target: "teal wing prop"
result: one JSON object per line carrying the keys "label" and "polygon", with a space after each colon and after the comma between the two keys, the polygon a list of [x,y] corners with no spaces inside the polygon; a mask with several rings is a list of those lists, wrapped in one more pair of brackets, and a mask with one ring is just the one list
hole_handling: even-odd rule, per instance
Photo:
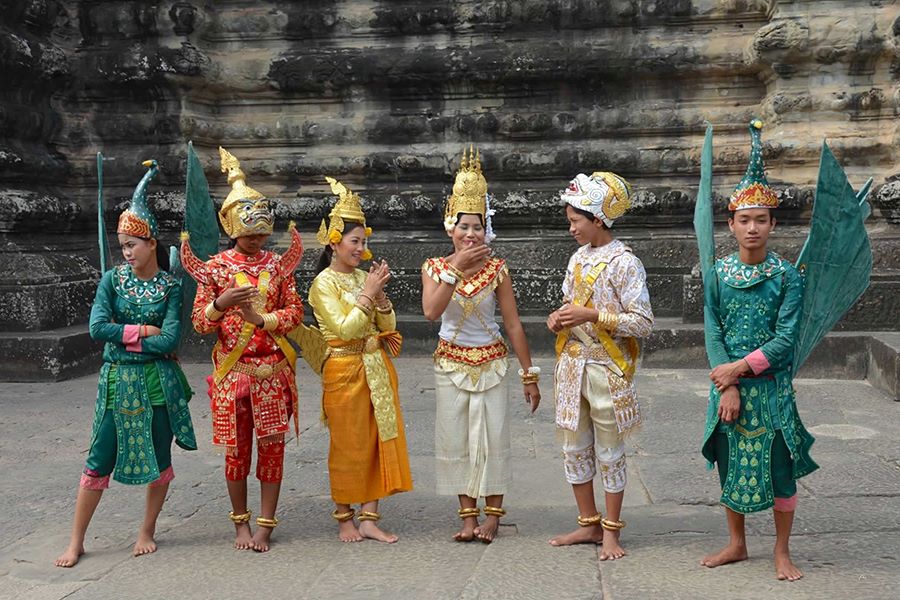
{"label": "teal wing prop", "polygon": [[103,197],[103,156],[99,151],[96,156],[97,164],[98,190],[98,236],[99,250],[100,270],[101,274],[105,273],[111,266],[110,252],[107,235],[104,217],[105,208]]}
{"label": "teal wing prop", "polygon": [[190,235],[190,242],[191,248],[196,256],[204,262],[218,252],[219,233],[215,208],[210,195],[208,183],[204,173],[202,165],[192,145],[189,141],[187,156],[186,197],[184,225],[185,229]]}
{"label": "teal wing prop", "polygon": [[170,246],[168,255],[169,257],[169,270],[168,272],[180,280],[184,283],[184,275],[186,274],[181,263],[179,251],[178,247],[174,246]]}
{"label": "teal wing prop", "polygon": [[705,138],[701,156],[701,177],[695,207],[693,224],[697,240],[700,260],[700,273],[705,277],[714,264],[715,258],[715,246],[713,220],[712,191],[712,135],[713,129],[711,124],[707,124]]}
{"label": "teal wing prop", "polygon": [[815,346],[853,305],[868,287],[873,261],[870,242],[863,222],[871,211],[866,198],[871,185],[871,179],[858,194],[854,192],[843,170],[827,145],[823,144],[816,195],[809,235],[797,261],[796,265],[804,278],[805,290],[797,343],[794,353],[793,372],[797,372]]}
{"label": "teal wing prop", "polygon": [[[215,208],[210,195],[208,183],[199,158],[193,148],[192,142],[188,142],[187,154],[184,230],[190,234],[188,242],[195,256],[201,261],[205,261],[218,252],[219,233]],[[190,311],[196,294],[196,283],[192,277],[183,277],[183,286],[185,297],[185,305]]]}

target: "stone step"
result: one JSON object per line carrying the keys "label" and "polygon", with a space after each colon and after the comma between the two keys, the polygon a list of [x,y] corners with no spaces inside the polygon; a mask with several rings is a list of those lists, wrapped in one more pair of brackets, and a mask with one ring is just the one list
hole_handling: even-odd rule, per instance
{"label": "stone step", "polygon": [[[86,324],[40,332],[14,333],[0,332],[0,352],[7,357],[0,365],[0,381],[56,381],[89,373],[100,366],[102,345],[90,339]],[[817,379],[867,379],[874,386],[900,400],[900,332],[831,332],[816,348],[800,371],[799,377]],[[702,324],[682,322],[674,318],[656,319],[653,335],[643,343],[642,366],[648,368],[699,369],[707,367]],[[404,335],[404,355],[427,355],[434,351],[440,324],[427,321],[422,315],[398,315],[398,328]],[[555,338],[546,327],[544,317],[524,316],[522,322],[533,356],[552,356]],[[191,331],[185,338],[179,353],[185,362],[201,362],[209,360],[213,339],[210,335],[202,339]]]}
{"label": "stone step", "polygon": [[0,364],[0,381],[58,381],[87,374],[98,369],[102,354],[102,345],[90,339],[87,323],[60,328],[34,332],[0,332],[0,354],[5,358]]}

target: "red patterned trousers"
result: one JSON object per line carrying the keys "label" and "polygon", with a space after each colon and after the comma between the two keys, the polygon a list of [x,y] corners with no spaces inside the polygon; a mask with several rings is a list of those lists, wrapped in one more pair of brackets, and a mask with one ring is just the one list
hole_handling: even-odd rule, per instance
{"label": "red patterned trousers", "polygon": [[[235,409],[237,445],[226,449],[226,455],[225,474],[228,481],[240,481],[246,479],[250,472],[252,453],[252,443],[254,436],[254,427],[250,397],[248,388],[247,393],[238,396],[235,401]],[[267,483],[277,483],[282,480],[285,443],[284,434],[276,434],[257,440],[257,461],[256,476],[259,481]],[[287,412],[291,412],[290,405]]]}

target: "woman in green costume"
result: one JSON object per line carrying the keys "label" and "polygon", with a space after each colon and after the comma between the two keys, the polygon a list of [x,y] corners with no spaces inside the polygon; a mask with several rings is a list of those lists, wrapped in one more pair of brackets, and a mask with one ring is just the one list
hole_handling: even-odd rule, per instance
{"label": "woman in green costume", "polygon": [[196,443],[188,406],[192,392],[174,355],[181,337],[182,292],[180,281],[168,272],[168,259],[157,240],[158,230],[156,220],[147,207],[146,194],[147,186],[158,170],[155,161],[145,161],[148,170],[135,190],[130,207],[120,217],[117,228],[118,238],[126,263],[103,273],[89,319],[92,339],[105,342],[90,449],[80,482],[70,543],[66,551],[54,561],[60,567],[73,567],[84,552],[85,533],[110,477],[124,484],[148,484],[145,514],[133,552],[135,556],[154,552],[156,548],[154,537],[156,522],[174,474],[171,463],[171,444],[173,440],[184,449],[196,450]]}

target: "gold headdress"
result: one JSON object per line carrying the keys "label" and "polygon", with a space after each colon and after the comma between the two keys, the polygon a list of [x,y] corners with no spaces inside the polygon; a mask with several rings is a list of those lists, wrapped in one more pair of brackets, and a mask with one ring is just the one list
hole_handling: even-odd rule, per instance
{"label": "gold headdress", "polygon": [[243,236],[263,234],[268,235],[272,234],[274,217],[267,200],[261,193],[246,185],[244,172],[240,169],[240,163],[236,157],[220,146],[221,171],[228,174],[228,183],[232,188],[222,206],[219,212],[219,219],[227,235],[233,239]]}
{"label": "gold headdress", "polygon": [[[329,214],[329,222],[323,219],[319,228],[316,239],[323,246],[327,246],[332,243],[339,243],[345,228],[345,221],[349,221],[362,224],[365,230],[365,236],[369,237],[372,232],[371,228],[366,226],[365,216],[361,208],[359,196],[351,191],[341,183],[332,177],[326,177],[326,181],[330,184],[332,192],[338,196],[338,200]],[[363,255],[363,259],[371,259],[371,253],[367,250]]]}
{"label": "gold headdress", "polygon": [[458,213],[464,213],[481,215],[483,223],[487,216],[487,183],[481,171],[480,153],[470,146],[468,153],[464,148],[459,169],[456,176],[451,195],[445,206],[444,225],[448,233],[455,227]]}

